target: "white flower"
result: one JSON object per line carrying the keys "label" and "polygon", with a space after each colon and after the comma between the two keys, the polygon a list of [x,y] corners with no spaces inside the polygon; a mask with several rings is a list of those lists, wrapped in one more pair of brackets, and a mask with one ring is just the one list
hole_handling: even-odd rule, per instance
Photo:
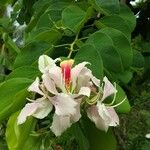
{"label": "white flower", "polygon": [[[96,104],[94,104],[87,109],[87,114],[90,119],[95,123],[96,127],[102,130],[107,131],[109,126],[115,126],[119,125],[119,118],[117,114],[112,106],[108,106],[103,103],[104,100],[111,95],[116,93],[117,91],[116,89],[110,82],[107,78],[108,77],[104,77],[103,82],[104,80],[104,87],[101,87],[100,92],[97,97],[95,97],[97,101],[96,100]],[[102,92],[102,96],[101,94]]]}
{"label": "white flower", "polygon": [[144,136],[148,139],[150,139],[150,133],[149,133]]}
{"label": "white flower", "polygon": [[39,69],[43,74],[41,84],[39,78],[36,78],[36,79],[31,85],[28,89],[29,91],[37,93],[42,96],[41,97],[41,98],[35,100],[30,103],[26,104],[26,105],[22,110],[18,117],[18,124],[21,124],[25,122],[27,117],[29,116],[33,116],[39,119],[41,119],[45,117],[50,113],[54,106],[55,110],[55,114],[54,115],[52,124],[50,128],[54,133],[57,136],[61,135],[67,128],[71,126],[72,123],[77,122],[80,118],[81,117],[80,110],[80,104],[84,96],[89,97],[91,92],[91,85],[94,83],[98,85],[101,82],[93,76],[92,73],[85,65],[90,64],[87,62],[83,62],[79,64],[72,68],[72,66],[74,62],[73,60],[67,60],[63,61],[60,63],[60,67],[55,64],[57,60],[61,60],[60,59],[56,59],[54,60],[49,57],[45,55],[41,55],[43,56],[40,56],[38,64],[39,64]]}

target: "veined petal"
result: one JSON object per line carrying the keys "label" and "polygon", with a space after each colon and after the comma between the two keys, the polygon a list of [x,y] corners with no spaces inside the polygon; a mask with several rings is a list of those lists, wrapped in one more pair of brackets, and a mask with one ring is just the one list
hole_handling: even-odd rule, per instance
{"label": "veined petal", "polygon": [[40,94],[40,95],[44,95],[44,94],[40,89],[39,87],[40,85],[38,76],[33,83],[29,86],[28,91],[34,92]]}
{"label": "veined petal", "polygon": [[60,67],[56,66],[49,69],[49,75],[50,77],[54,82],[58,88],[60,88],[64,93],[65,91],[65,84],[63,80],[62,71]]}
{"label": "veined petal", "polygon": [[79,91],[78,95],[83,95],[89,97],[90,95],[91,90],[90,89],[89,87],[81,87],[80,91]]}
{"label": "veined petal", "polygon": [[105,84],[104,83],[103,96],[101,100],[102,101],[109,96],[117,92],[116,88],[115,88],[111,82],[110,82],[106,76],[105,76],[103,80]]}
{"label": "veined petal", "polygon": [[75,106],[76,112],[74,115],[71,115],[71,122],[75,122],[79,121],[79,120],[81,117],[80,108],[80,104],[82,100],[83,99],[77,99],[76,102],[77,102],[77,106]]}
{"label": "veined petal", "polygon": [[28,116],[33,116],[37,118],[41,119],[47,116],[52,109],[52,105],[47,99],[46,101],[44,97],[43,97],[41,98],[40,98],[31,103],[26,104],[24,108],[21,111],[18,117],[18,122],[16,123],[20,124],[24,123],[26,120]]}
{"label": "veined petal", "polygon": [[38,107],[36,111],[34,112],[32,116],[33,116],[39,119],[43,119],[44,118],[52,111],[53,107],[52,103],[47,99],[44,99],[44,101],[41,97],[40,99],[36,100],[36,103],[38,103]]}
{"label": "veined petal", "polygon": [[55,113],[58,115],[72,115],[76,113],[76,109],[75,107],[77,106],[77,102],[75,102],[73,98],[70,98],[72,97],[66,94],[62,93],[54,97],[53,102],[54,107],[55,105]]}
{"label": "veined petal", "polygon": [[43,83],[46,88],[49,92],[53,94],[57,94],[58,93],[56,88],[55,85],[54,81],[51,79],[48,73],[46,73],[42,75]]}
{"label": "veined petal", "polygon": [[55,61],[56,60],[54,60],[48,56],[46,55],[41,55],[39,58],[38,62],[39,70],[43,73],[44,73],[46,68],[49,66],[51,67],[56,66]]}
{"label": "veined petal", "polygon": [[109,126],[107,126],[109,125],[105,123],[105,122],[99,114],[97,107],[94,105],[92,106],[90,106],[87,111],[87,114],[91,121],[94,122],[97,128],[102,130],[107,131]]}
{"label": "veined petal", "polygon": [[75,88],[77,83],[76,84],[77,80],[77,79],[80,73],[85,66],[86,65],[90,63],[87,62],[84,62],[80,63],[73,68],[72,67],[71,73],[72,87],[73,91],[74,89]]}
{"label": "veined petal", "polygon": [[100,86],[100,80],[98,79],[94,76],[93,75],[92,79],[91,79],[94,84],[98,87]]}
{"label": "veined petal", "polygon": [[76,88],[79,89],[84,86],[89,87],[91,86],[91,81],[90,81],[93,75],[92,76],[92,71],[86,67],[84,67],[79,74],[77,78],[77,83],[75,84],[77,84]]}
{"label": "veined petal", "polygon": [[110,106],[111,107],[107,107],[107,110],[111,119],[111,123],[110,121],[109,126],[115,126],[119,125],[119,118],[114,108]]}
{"label": "veined petal", "polygon": [[56,114],[54,114],[53,119],[53,120],[52,124],[50,128],[52,131],[56,136],[60,136],[65,130],[71,126],[70,117],[68,116],[60,116]]}
{"label": "veined petal", "polygon": [[111,121],[111,119],[108,111],[105,105],[100,102],[97,102],[97,105],[96,105],[98,109],[98,112],[101,117],[105,122],[105,123],[109,125]]}
{"label": "veined petal", "polygon": [[107,124],[109,126],[115,126],[119,125],[119,118],[113,107],[109,106],[108,107],[103,104],[102,105],[99,101],[97,104],[97,106],[99,114],[105,122],[105,124]]}
{"label": "veined petal", "polygon": [[28,116],[32,116],[36,111],[38,107],[38,104],[36,103],[29,103],[25,105],[25,106],[21,111],[18,117],[17,125],[18,124],[23,124],[26,120]]}

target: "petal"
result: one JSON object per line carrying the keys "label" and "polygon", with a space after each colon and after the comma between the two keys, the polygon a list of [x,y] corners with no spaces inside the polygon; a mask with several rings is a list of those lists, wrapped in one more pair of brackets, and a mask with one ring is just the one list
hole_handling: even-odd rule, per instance
{"label": "petal", "polygon": [[21,111],[18,117],[17,125],[18,124],[23,124],[26,120],[28,116],[32,116],[34,113],[34,111],[35,113],[38,108],[38,104],[36,103],[29,103],[25,105],[25,106]]}
{"label": "petal", "polygon": [[119,118],[113,107],[106,107],[103,103],[102,105],[99,101],[97,104],[97,106],[99,114],[105,122],[107,124],[110,126],[115,126],[119,125]]}
{"label": "petal", "polygon": [[49,100],[47,99],[45,99],[41,101],[41,99],[38,100],[40,101],[36,100],[36,103],[38,103],[38,107],[36,111],[34,112],[32,116],[37,117],[35,118],[41,119],[45,118],[52,110],[53,106]]}
{"label": "petal", "polygon": [[54,114],[53,119],[53,120],[52,124],[50,128],[52,131],[56,136],[60,136],[65,130],[71,126],[70,119],[70,117],[68,116],[59,116],[56,114]]}
{"label": "petal", "polygon": [[100,86],[100,80],[98,79],[94,76],[93,75],[92,79],[91,79],[94,84],[98,87]]}
{"label": "petal", "polygon": [[97,102],[97,105],[96,105],[98,109],[98,112],[101,117],[105,122],[105,123],[109,125],[111,121],[111,118],[107,109],[105,105],[100,102]]}
{"label": "petal", "polygon": [[48,73],[44,73],[46,74],[43,74],[42,79],[43,79],[43,83],[46,88],[49,92],[53,94],[57,94],[58,93],[56,88],[55,85],[54,81],[51,79]]}
{"label": "petal", "polygon": [[80,91],[79,91],[78,95],[83,95],[89,97],[90,95],[91,90],[90,89],[89,87],[81,87]]}
{"label": "petal", "polygon": [[52,105],[49,101],[44,98],[40,98],[36,100],[32,103],[29,103],[25,105],[25,106],[21,111],[18,117],[18,124],[21,124],[25,122],[27,117],[29,116],[33,116],[37,118],[41,119],[47,116],[52,109]]}
{"label": "petal", "polygon": [[105,85],[104,83],[104,87],[103,94],[102,101],[109,96],[117,92],[116,88],[115,88],[111,82],[109,81],[107,77],[104,77],[103,82],[104,80]]}
{"label": "petal", "polygon": [[72,87],[73,91],[76,86],[77,79],[80,73],[85,66],[85,65],[90,63],[87,62],[84,62],[80,63],[73,68],[72,67],[71,73]]}
{"label": "petal", "polygon": [[109,125],[105,123],[105,122],[101,117],[98,112],[98,110],[96,106],[94,105],[90,107],[89,107],[87,111],[87,114],[91,121],[94,122],[97,128],[102,130],[107,131],[109,126],[107,126]]}
{"label": "petal", "polygon": [[75,106],[77,106],[77,102],[75,102],[73,98],[70,98],[72,97],[66,94],[62,93],[54,97],[53,103],[55,107],[55,113],[58,115],[72,115],[76,113],[76,109]]}
{"label": "petal", "polygon": [[54,60],[48,56],[46,55],[41,55],[39,58],[38,63],[39,69],[43,74],[48,66],[51,67],[56,66],[55,61],[56,60]]}
{"label": "petal", "polygon": [[77,80],[77,84],[78,88],[81,88],[83,86],[90,86],[91,85],[90,82],[92,81],[90,81],[93,75],[92,76],[92,71],[86,67],[84,67],[79,74],[77,78],[79,78]]}
{"label": "petal", "polygon": [[65,91],[65,84],[63,80],[62,71],[60,67],[56,66],[49,69],[49,75],[50,77],[54,82],[58,88],[60,88],[64,93]]}
{"label": "petal", "polygon": [[80,117],[81,119],[80,106],[81,100],[82,99],[78,100],[78,104],[77,105],[75,108],[76,109],[76,113],[73,115],[71,115],[71,120],[72,122],[76,122],[79,121]]}
{"label": "petal", "polygon": [[40,86],[39,82],[39,78],[37,77],[33,83],[29,86],[28,91],[34,92],[40,94],[40,95],[44,95],[44,93],[40,90],[39,86]]}
{"label": "petal", "polygon": [[112,107],[107,107],[107,110],[111,119],[111,123],[110,121],[109,126],[115,126],[119,125],[119,118],[114,108]]}

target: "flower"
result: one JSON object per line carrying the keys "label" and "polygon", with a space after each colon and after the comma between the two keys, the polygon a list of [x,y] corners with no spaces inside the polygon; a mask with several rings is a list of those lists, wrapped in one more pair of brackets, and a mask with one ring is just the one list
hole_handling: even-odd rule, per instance
{"label": "flower", "polygon": [[96,127],[102,130],[107,131],[109,126],[115,126],[119,125],[119,118],[116,112],[115,111],[114,106],[109,105],[105,104],[104,105],[104,100],[108,97],[113,94],[116,94],[117,90],[116,89],[107,78],[108,77],[104,77],[103,82],[104,82],[104,86],[102,85],[99,90],[98,94],[93,98],[94,100],[94,104],[90,105],[87,110],[87,114],[91,121],[93,121],[95,123]]}
{"label": "flower", "polygon": [[31,100],[30,99],[31,103],[27,103],[23,109],[21,111],[18,117],[18,124],[21,124],[25,122],[27,117],[29,116],[33,116],[39,119],[45,118],[52,110],[54,106],[55,112],[53,117],[53,121],[51,127],[50,127],[52,131],[56,136],[60,136],[67,128],[71,126],[72,123],[77,122],[80,118],[81,117],[80,110],[80,104],[82,101],[84,96],[85,97],[89,97],[91,92],[91,86],[94,82],[94,84],[98,84],[99,80],[93,76],[91,70],[89,70],[86,66],[89,62],[84,62],[80,63],[74,67],[72,69],[72,66],[74,62],[73,60],[67,60],[63,61],[60,63],[60,67],[56,65],[56,62],[61,60],[60,59],[56,59],[54,60],[46,55],[43,55],[39,57],[38,66],[39,64],[39,69],[42,73],[41,80],[37,77],[36,79],[31,85],[28,89],[28,91],[36,93],[40,95],[41,97],[35,100]]}

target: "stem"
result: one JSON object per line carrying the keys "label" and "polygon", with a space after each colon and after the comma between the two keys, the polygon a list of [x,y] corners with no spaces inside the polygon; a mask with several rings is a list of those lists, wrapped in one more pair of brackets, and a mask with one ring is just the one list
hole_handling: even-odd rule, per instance
{"label": "stem", "polygon": [[74,46],[77,40],[78,40],[78,36],[79,34],[78,32],[74,40],[70,45],[70,51],[68,55],[68,58],[70,58],[74,49]]}
{"label": "stem", "polygon": [[53,47],[57,47],[55,48],[59,47],[70,46],[70,44],[62,44],[60,45],[55,45],[57,46],[53,45]]}

